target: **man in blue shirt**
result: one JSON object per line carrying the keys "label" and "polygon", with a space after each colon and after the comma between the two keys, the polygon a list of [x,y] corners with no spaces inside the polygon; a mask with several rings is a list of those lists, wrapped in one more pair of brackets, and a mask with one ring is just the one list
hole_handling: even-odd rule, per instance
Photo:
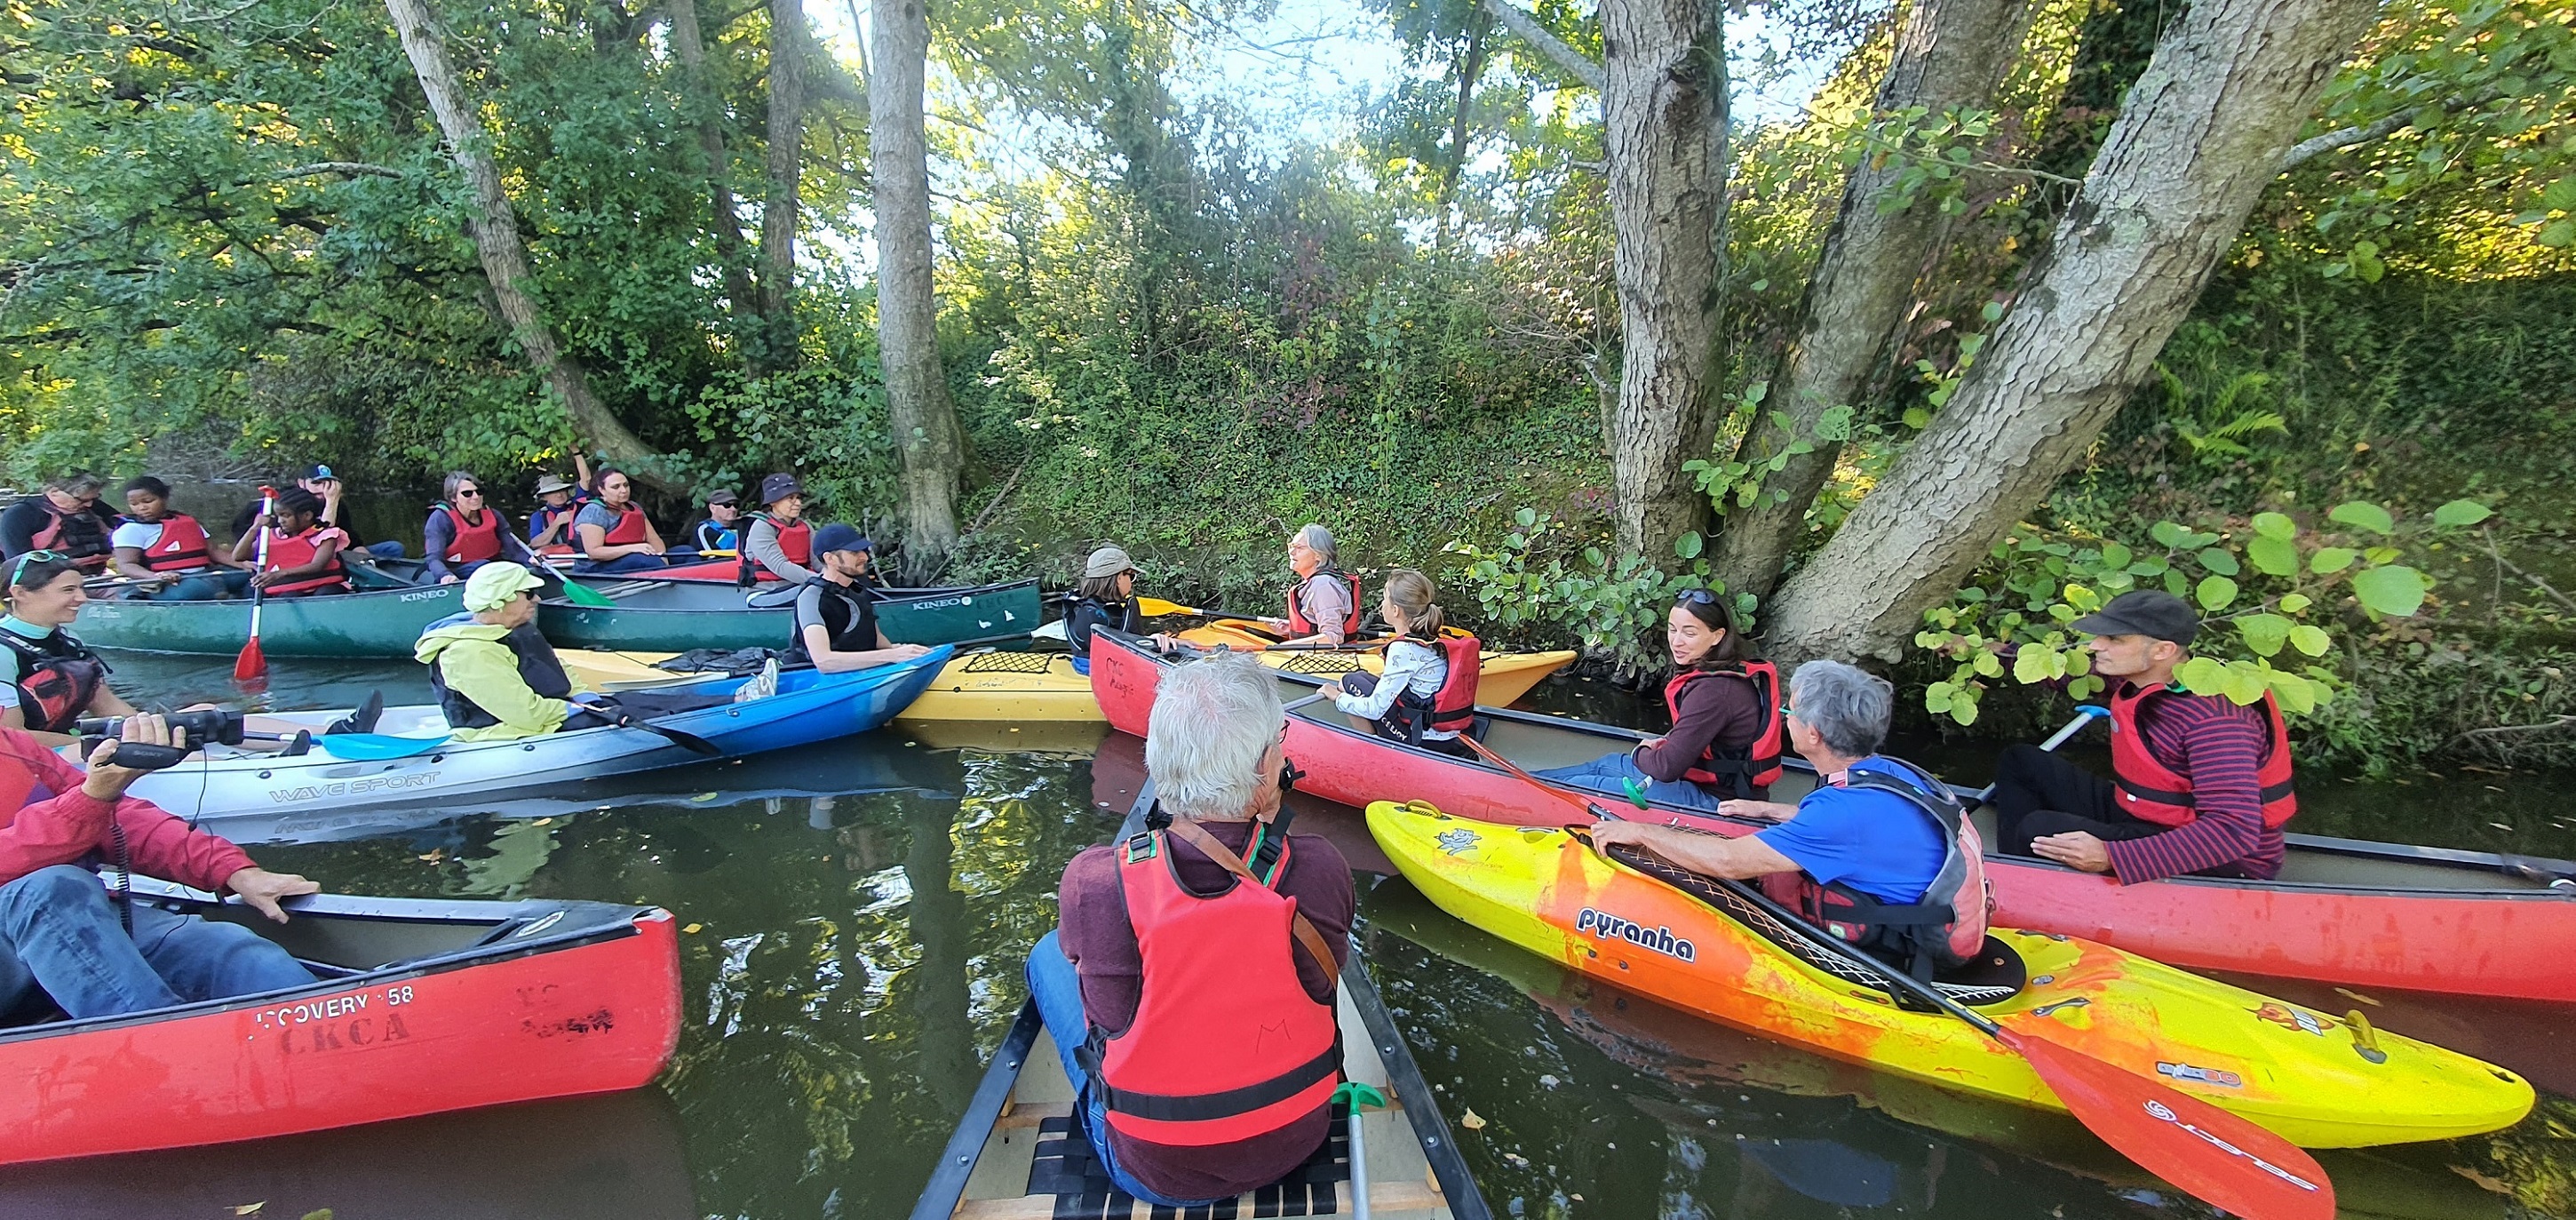
{"label": "man in blue shirt", "polygon": [[1701,875],[1739,880],[1802,871],[1822,885],[1840,884],[1889,905],[1919,903],[1944,865],[1949,846],[1942,828],[1901,795],[1873,788],[1845,786],[1853,772],[1874,773],[1935,793],[1938,783],[1907,763],[1875,753],[1884,742],[1892,711],[1893,688],[1887,681],[1840,662],[1814,661],[1798,667],[1790,682],[1789,706],[1783,709],[1789,743],[1815,767],[1823,782],[1794,806],[1768,801],[1728,800],[1719,805],[1720,813],[1780,823],[1753,835],[1731,838],[1640,822],[1603,820],[1590,831],[1597,845],[1634,844]]}

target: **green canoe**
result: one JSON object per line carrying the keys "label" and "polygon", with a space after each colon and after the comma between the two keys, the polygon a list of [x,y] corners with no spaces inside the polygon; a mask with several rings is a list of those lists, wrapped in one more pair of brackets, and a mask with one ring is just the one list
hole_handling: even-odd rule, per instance
{"label": "green canoe", "polygon": [[[353,581],[365,591],[266,601],[262,617],[262,649],[269,656],[336,658],[411,657],[417,639],[428,623],[461,611],[462,585],[409,585],[398,576],[353,560],[347,564]],[[71,631],[87,645],[114,649],[224,655],[240,652],[247,640],[252,604],[247,598],[193,601],[94,600],[83,606]]]}
{"label": "green canoe", "polygon": [[[556,597],[541,604],[539,626],[557,647],[620,651],[683,652],[695,649],[787,648],[792,637],[793,603],[773,608],[748,607],[743,592],[731,584],[695,581],[603,579],[595,576],[574,578],[617,604],[610,607],[586,607]],[[984,642],[1025,636],[1041,623],[1040,596],[1036,580],[974,587],[880,589],[876,610],[881,630],[891,642],[929,645]],[[765,596],[793,596],[787,589],[769,589]]]}

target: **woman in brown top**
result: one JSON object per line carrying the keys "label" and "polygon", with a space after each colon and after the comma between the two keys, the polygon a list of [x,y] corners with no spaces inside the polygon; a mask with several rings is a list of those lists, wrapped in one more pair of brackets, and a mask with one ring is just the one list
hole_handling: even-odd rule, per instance
{"label": "woman in brown top", "polygon": [[1631,752],[1610,754],[1589,762],[1537,772],[1540,777],[1625,798],[1631,785],[1651,800],[1714,811],[1725,799],[1767,799],[1769,782],[1776,777],[1780,745],[1776,672],[1755,656],[1731,609],[1720,597],[1701,590],[1687,590],[1668,613],[1667,644],[1677,672],[1665,685],[1665,699],[1674,725],[1665,736],[1646,741]]}

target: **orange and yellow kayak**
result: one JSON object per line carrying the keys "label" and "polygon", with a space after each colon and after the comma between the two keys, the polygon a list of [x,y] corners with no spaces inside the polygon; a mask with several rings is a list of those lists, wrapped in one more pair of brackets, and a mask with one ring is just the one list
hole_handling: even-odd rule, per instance
{"label": "orange and yellow kayak", "polygon": [[[2047,1109],[2064,1109],[2026,1060],[1952,1016],[1899,1009],[1878,988],[1848,980],[1791,950],[1794,935],[1775,940],[1754,930],[1764,916],[1739,916],[1591,850],[1562,829],[1497,825],[1451,817],[1426,804],[1378,802],[1366,811],[1371,833],[1403,875],[1446,912],[1541,957],[1724,1023],[1959,1091]],[[2520,1121],[2534,1105],[2533,1088],[2516,1075],[2472,1058],[2372,1028],[2358,1013],[2339,1018],[2183,972],[2104,945],[2069,937],[1996,929],[1991,943],[2018,955],[2028,977],[2018,991],[1977,1006],[1999,1024],[2116,1063],[2247,1118],[2304,1147],[2333,1148],[2445,1139],[2501,1129]]]}

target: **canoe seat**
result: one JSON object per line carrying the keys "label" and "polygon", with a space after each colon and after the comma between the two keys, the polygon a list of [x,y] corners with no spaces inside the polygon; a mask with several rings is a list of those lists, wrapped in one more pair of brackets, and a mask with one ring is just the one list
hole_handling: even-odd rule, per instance
{"label": "canoe seat", "polygon": [[[1073,1116],[1047,1117],[1041,1121],[1027,1188],[1030,1196],[1054,1196],[1053,1216],[1067,1220],[1111,1220],[1176,1215],[1169,1209],[1157,1209],[1113,1188],[1088,1138],[1076,1128]],[[1330,1135],[1311,1157],[1279,1182],[1209,1208],[1193,1208],[1176,1214],[1186,1220],[1215,1216],[1297,1216],[1346,1214],[1350,1209],[1339,1184],[1349,1182],[1347,1107],[1338,1101],[1330,1108]],[[959,1210],[961,1215],[972,1215],[972,1202]]]}

